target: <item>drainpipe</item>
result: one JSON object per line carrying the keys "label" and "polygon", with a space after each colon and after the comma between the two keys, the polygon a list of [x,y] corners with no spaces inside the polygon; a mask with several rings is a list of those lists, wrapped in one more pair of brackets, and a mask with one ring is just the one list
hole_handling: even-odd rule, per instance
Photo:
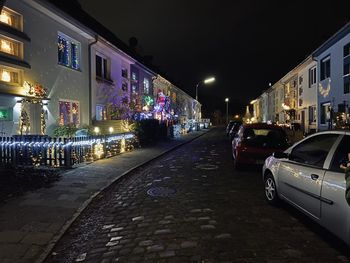
{"label": "drainpipe", "polygon": [[313,53],[311,56],[312,60],[316,62],[316,92],[315,96],[316,100],[316,123],[316,132],[320,131],[319,130],[319,122],[320,118],[319,113],[320,109],[319,109],[318,92],[318,86],[319,88],[318,82],[318,78],[317,76],[319,75],[318,68],[318,61],[316,57],[315,57]]}
{"label": "drainpipe", "polygon": [[95,39],[93,42],[89,43],[88,48],[88,54],[89,78],[89,125],[93,124],[92,123],[92,68],[91,70],[92,65],[92,61],[91,57],[92,53],[91,50],[92,46],[98,42],[98,37],[96,34]]}

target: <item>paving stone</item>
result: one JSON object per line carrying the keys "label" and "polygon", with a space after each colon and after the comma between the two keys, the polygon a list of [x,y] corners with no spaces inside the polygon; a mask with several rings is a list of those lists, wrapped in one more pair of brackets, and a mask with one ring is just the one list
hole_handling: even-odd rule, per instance
{"label": "paving stone", "polygon": [[197,242],[191,241],[185,241],[183,242],[182,242],[180,246],[182,247],[180,248],[192,248],[197,246]]}
{"label": "paving stone", "polygon": [[222,234],[215,236],[215,239],[225,239],[232,238],[231,234],[225,233],[223,234]]}
{"label": "paving stone", "polygon": [[150,252],[158,252],[164,250],[164,246],[160,245],[155,245],[147,247],[147,251]]}
{"label": "paving stone", "polygon": [[166,258],[175,256],[175,251],[170,251],[172,250],[168,251],[160,252],[159,255],[161,258]]}
{"label": "paving stone", "polygon": [[114,242],[109,242],[105,245],[108,247],[115,246],[119,244],[119,241],[112,241]]}
{"label": "paving stone", "polygon": [[152,240],[144,240],[146,241],[141,241],[139,244],[139,246],[150,246],[154,243],[153,242]]}
{"label": "paving stone", "polygon": [[140,221],[144,220],[144,216],[139,216],[132,218],[132,221]]}
{"label": "paving stone", "polygon": [[171,232],[171,230],[169,229],[160,229],[162,230],[157,230],[153,233],[156,235],[170,234]]}
{"label": "paving stone", "polygon": [[10,243],[17,243],[21,241],[26,234],[26,232],[18,231],[1,231],[0,234],[0,243],[5,243],[3,242]]}
{"label": "paving stone", "polygon": [[210,217],[198,217],[198,220],[201,221],[210,220]]}
{"label": "paving stone", "polygon": [[131,253],[131,249],[129,248],[124,248],[120,250],[119,253],[121,255],[126,255]]}
{"label": "paving stone", "polygon": [[133,250],[133,254],[140,254],[145,252],[145,249],[141,247],[137,247]]}
{"label": "paving stone", "polygon": [[169,224],[173,221],[167,220],[163,220],[159,221],[159,224],[163,225],[168,224]]}
{"label": "paving stone", "polygon": [[109,240],[112,242],[113,241],[117,241],[122,239],[124,237],[120,236],[115,236],[117,237],[113,237]]}
{"label": "paving stone", "polygon": [[41,245],[47,245],[53,236],[53,234],[49,233],[43,233],[37,232],[35,233],[27,233],[27,235],[22,239],[21,243],[28,244]]}
{"label": "paving stone", "polygon": [[203,230],[214,230],[216,227],[213,225],[202,225],[199,227]]}
{"label": "paving stone", "polygon": [[123,227],[115,227],[117,228],[113,228],[109,231],[111,232],[115,232],[120,231],[124,229]]}

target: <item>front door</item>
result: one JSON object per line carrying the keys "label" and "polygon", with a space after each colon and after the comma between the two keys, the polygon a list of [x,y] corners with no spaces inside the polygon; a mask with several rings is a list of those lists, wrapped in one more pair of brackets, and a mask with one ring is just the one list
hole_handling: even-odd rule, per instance
{"label": "front door", "polygon": [[305,131],[305,126],[306,128],[305,119],[305,110],[302,110],[301,113],[301,128],[304,133]]}

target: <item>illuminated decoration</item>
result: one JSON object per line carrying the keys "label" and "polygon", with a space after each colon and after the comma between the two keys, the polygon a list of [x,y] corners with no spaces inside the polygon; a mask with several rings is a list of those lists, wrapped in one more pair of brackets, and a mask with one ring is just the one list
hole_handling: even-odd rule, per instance
{"label": "illuminated decoration", "polygon": [[122,153],[126,151],[126,143],[125,138],[122,138],[121,141],[120,153]]}
{"label": "illuminated decoration", "polygon": [[47,96],[47,92],[46,88],[45,88],[41,85],[40,84],[36,84],[34,85],[27,81],[24,81],[23,86],[24,89],[28,96],[31,96],[37,98],[44,98]]}
{"label": "illuminated decoration", "polygon": [[26,102],[22,102],[21,111],[20,117],[19,130],[20,135],[27,134],[29,133],[30,129],[30,120],[29,116],[27,112],[24,108],[24,103]]}
{"label": "illuminated decoration", "polygon": [[79,109],[79,102],[69,101],[65,101],[61,100],[63,101],[59,101],[59,125],[63,125],[72,124],[76,126],[78,126],[80,122],[80,117],[79,119],[80,114]]}
{"label": "illuminated decoration", "polygon": [[103,144],[99,143],[97,143],[94,147],[94,155],[95,155],[97,159],[101,159],[101,158],[104,154],[104,149]]}
{"label": "illuminated decoration", "polygon": [[150,96],[146,95],[148,96],[144,96],[144,101],[147,106],[152,106],[154,103],[154,99]]}
{"label": "illuminated decoration", "polygon": [[111,135],[114,131],[114,128],[113,127],[109,127],[109,132]]}
{"label": "illuminated decoration", "polygon": [[95,127],[94,130],[95,133],[98,134],[100,133],[100,128],[99,127]]}
{"label": "illuminated decoration", "polygon": [[14,52],[13,48],[11,48],[11,43],[8,41],[2,39],[1,42],[1,51],[5,52],[6,53],[13,54]]}
{"label": "illuminated decoration", "polygon": [[46,133],[46,112],[43,108],[41,111],[40,117],[41,125],[41,135],[45,135]]}
{"label": "illuminated decoration", "polygon": [[291,109],[290,106],[289,106],[284,103],[282,103],[282,106],[283,110],[290,110]]}
{"label": "illuminated decoration", "polygon": [[11,24],[11,20],[9,15],[6,13],[8,12],[2,11],[0,17],[0,21],[3,23],[5,23],[9,25]]}
{"label": "illuminated decoration", "polygon": [[80,66],[79,63],[80,43],[73,40],[68,37],[65,36],[59,32],[57,44],[58,48],[58,63],[65,66],[75,69],[79,69]]}
{"label": "illuminated decoration", "polygon": [[11,76],[10,72],[6,71],[7,70],[2,70],[1,79],[2,81],[7,82],[11,82]]}
{"label": "illuminated decoration", "polygon": [[0,109],[0,120],[7,120],[8,118],[8,110],[6,109]]}
{"label": "illuminated decoration", "polygon": [[327,87],[328,88],[322,88],[324,87],[320,84],[322,83],[319,83],[319,92],[324,98],[328,97],[329,94],[331,90],[331,85],[330,87],[331,80],[329,80]]}

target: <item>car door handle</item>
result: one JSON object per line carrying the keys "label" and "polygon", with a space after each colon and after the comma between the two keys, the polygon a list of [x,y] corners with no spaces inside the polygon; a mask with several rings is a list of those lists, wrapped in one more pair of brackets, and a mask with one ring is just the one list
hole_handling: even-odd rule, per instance
{"label": "car door handle", "polygon": [[313,180],[317,180],[319,177],[319,175],[315,174],[311,174],[311,179]]}

